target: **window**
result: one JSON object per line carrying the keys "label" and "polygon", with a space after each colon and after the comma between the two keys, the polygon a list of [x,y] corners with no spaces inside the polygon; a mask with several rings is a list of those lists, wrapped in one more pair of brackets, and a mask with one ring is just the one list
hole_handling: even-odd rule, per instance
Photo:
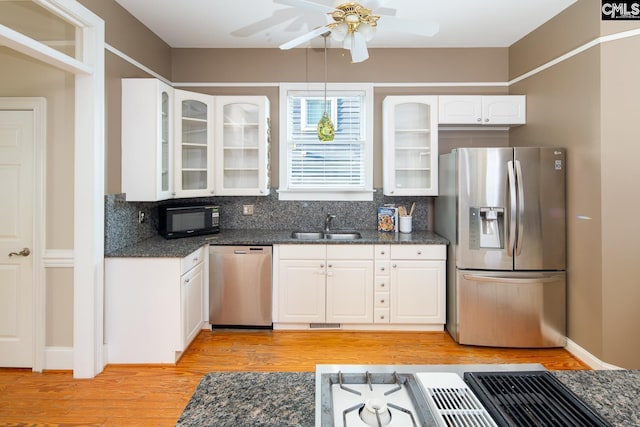
{"label": "window", "polygon": [[335,127],[335,140],[328,142],[321,142],[317,136],[317,123],[325,110],[324,95],[324,84],[282,84],[280,91],[280,178],[279,199],[284,200],[373,200],[372,179],[372,149],[373,141],[372,120],[373,90],[371,85],[359,84],[330,84],[327,93],[327,110]]}

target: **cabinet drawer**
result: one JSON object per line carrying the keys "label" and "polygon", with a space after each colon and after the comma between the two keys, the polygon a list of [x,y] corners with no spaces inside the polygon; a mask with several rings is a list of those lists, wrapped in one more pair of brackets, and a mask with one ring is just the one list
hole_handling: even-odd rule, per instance
{"label": "cabinet drawer", "polygon": [[326,259],[326,245],[305,244],[303,245],[279,245],[279,255],[280,259],[299,259],[303,260],[316,259]]}
{"label": "cabinet drawer", "polygon": [[376,245],[375,248],[375,258],[376,260],[380,259],[382,260],[386,259],[390,259],[390,245]]}
{"label": "cabinet drawer", "polygon": [[185,257],[181,261],[181,275],[187,272],[200,263],[204,260],[206,246],[203,246]]}
{"label": "cabinet drawer", "polygon": [[389,309],[387,308],[375,308],[374,311],[374,323],[389,323]]}
{"label": "cabinet drawer", "polygon": [[375,292],[374,303],[374,307],[379,308],[387,308],[390,306],[389,301],[390,296],[389,292]]}
{"label": "cabinet drawer", "polygon": [[378,276],[384,276],[389,274],[390,268],[390,261],[380,261],[376,260],[375,263],[375,275]]}
{"label": "cabinet drawer", "polygon": [[376,276],[375,281],[375,286],[374,288],[376,292],[381,291],[383,291],[388,292],[390,288],[389,283],[390,283],[389,278],[390,277],[384,276],[382,277]]}
{"label": "cabinet drawer", "polygon": [[446,245],[393,245],[391,248],[391,257],[394,259],[423,260],[442,260],[446,259]]}
{"label": "cabinet drawer", "polygon": [[349,259],[353,260],[358,259],[362,259],[371,260],[373,257],[373,252],[374,248],[373,245],[347,244],[329,244],[326,248],[326,253],[327,259]]}

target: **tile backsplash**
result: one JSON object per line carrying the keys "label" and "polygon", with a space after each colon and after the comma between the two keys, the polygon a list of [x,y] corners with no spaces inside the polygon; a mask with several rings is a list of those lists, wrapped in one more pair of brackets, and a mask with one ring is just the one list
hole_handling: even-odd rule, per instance
{"label": "tile backsplash", "polygon": [[[273,188],[269,196],[243,196],[169,200],[160,202],[126,202],[124,194],[107,195],[105,201],[105,253],[111,252],[157,235],[158,207],[165,205],[213,204],[220,206],[221,216],[221,229],[254,229],[287,230],[301,229],[308,230],[318,230],[322,228],[327,214],[336,215],[331,228],[341,229],[377,229],[377,208],[386,204],[404,205],[408,209],[412,203],[416,203],[413,220],[413,229],[417,231],[433,230],[433,197],[392,197],[384,196],[381,189],[376,189],[372,201],[279,201],[277,191]],[[250,216],[243,215],[243,205],[254,205],[254,214]],[[138,221],[138,214],[141,210],[145,214],[145,220],[141,225]]]}

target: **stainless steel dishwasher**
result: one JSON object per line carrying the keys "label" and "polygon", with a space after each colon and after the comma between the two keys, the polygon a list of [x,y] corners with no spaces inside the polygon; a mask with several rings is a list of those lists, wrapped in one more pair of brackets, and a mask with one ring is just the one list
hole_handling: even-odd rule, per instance
{"label": "stainless steel dishwasher", "polygon": [[272,328],[272,248],[268,246],[210,246],[209,253],[209,321],[213,328],[220,327]]}

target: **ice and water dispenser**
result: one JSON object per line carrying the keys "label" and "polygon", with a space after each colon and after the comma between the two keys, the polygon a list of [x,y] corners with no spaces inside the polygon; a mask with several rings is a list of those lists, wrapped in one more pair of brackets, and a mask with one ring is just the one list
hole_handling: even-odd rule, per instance
{"label": "ice and water dispenser", "polygon": [[470,207],[469,224],[469,239],[470,249],[500,249],[504,248],[504,217],[505,209],[502,207]]}

